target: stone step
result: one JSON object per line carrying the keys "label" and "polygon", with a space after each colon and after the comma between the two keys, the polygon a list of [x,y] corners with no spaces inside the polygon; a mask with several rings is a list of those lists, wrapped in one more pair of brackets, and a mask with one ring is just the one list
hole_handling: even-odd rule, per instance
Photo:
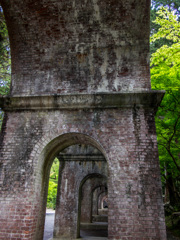
{"label": "stone step", "polygon": [[92,217],[92,221],[95,222],[108,222],[108,216],[106,215],[93,215]]}
{"label": "stone step", "polygon": [[103,237],[96,237],[92,236],[89,236],[80,238],[78,239],[80,240],[84,239],[89,240],[106,240],[109,238]]}
{"label": "stone step", "polygon": [[102,229],[106,230],[108,227],[108,223],[106,222],[95,222],[91,223],[81,223],[80,226],[81,229],[88,229],[93,230],[91,229],[97,230],[101,230]]}
{"label": "stone step", "polygon": [[98,215],[108,215],[108,208],[104,208],[106,209],[98,209]]}

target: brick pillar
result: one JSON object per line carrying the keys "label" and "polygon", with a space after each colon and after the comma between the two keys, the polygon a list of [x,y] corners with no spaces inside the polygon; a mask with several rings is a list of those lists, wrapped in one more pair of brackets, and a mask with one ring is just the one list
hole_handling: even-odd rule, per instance
{"label": "brick pillar", "polygon": [[[36,182],[34,177],[35,167],[35,163],[31,155],[32,150],[37,142],[42,136],[42,130],[39,126],[43,123],[35,117],[32,117],[30,113],[26,112],[21,113],[11,112],[7,112],[3,123],[2,130],[1,140],[0,144],[1,148],[0,181],[0,207],[1,211],[0,218],[0,239],[6,240],[15,239],[29,240],[32,239],[42,239],[43,235],[45,210],[43,211],[41,203],[42,199],[41,200],[42,181],[37,177]],[[42,216],[42,220],[39,224],[38,219],[39,214]],[[37,225],[38,227],[38,235],[36,235]],[[34,123],[35,118],[36,118],[36,123]]]}
{"label": "brick pillar", "polygon": [[98,204],[97,206],[98,198],[98,188],[94,190],[92,196],[93,196],[92,203],[92,215],[97,215],[98,213]]}
{"label": "brick pillar", "polygon": [[[56,213],[55,218],[54,235],[55,237],[68,238],[76,238],[77,236],[77,231],[78,203],[78,190],[76,186],[77,182],[76,179],[76,175],[72,172],[70,167],[66,165],[65,167],[66,163],[60,162],[61,168],[60,166],[59,177],[58,191],[57,198]],[[69,165],[68,162],[67,165]]]}
{"label": "brick pillar", "polygon": [[[147,239],[151,239],[162,240],[166,239],[164,219],[158,216],[164,216],[163,208],[161,182],[156,139],[155,126],[153,114],[150,110],[146,110],[139,108],[124,111],[124,119],[126,124],[121,129],[121,125],[111,128],[111,136],[109,136],[109,168],[108,191],[108,202],[109,206],[108,211],[108,239],[128,239],[132,240]],[[118,128],[120,132],[118,134]],[[132,115],[130,116],[130,111]]]}

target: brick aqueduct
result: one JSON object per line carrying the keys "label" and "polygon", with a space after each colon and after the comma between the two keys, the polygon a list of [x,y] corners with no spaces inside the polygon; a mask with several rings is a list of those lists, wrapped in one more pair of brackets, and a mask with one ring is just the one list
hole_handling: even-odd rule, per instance
{"label": "brick aqueduct", "polygon": [[97,201],[94,196],[108,195],[108,239],[131,240],[166,240],[163,206],[154,117],[157,107],[160,103],[164,92],[151,90],[150,84],[149,61],[149,18],[150,0],[12,0],[0,0],[6,19],[10,39],[12,60],[12,80],[10,96],[0,97],[0,106],[5,112],[1,135],[0,190],[0,240],[43,240],[43,234],[49,174],[51,165],[55,157],[60,157],[60,170],[54,231],[54,237],[61,239],[75,239],[79,237],[81,222],[92,222],[92,209]]}

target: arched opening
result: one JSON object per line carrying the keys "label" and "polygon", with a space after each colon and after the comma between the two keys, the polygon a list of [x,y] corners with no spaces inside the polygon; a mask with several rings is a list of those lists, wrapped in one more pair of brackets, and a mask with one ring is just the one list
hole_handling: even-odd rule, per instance
{"label": "arched opening", "polygon": [[108,215],[108,197],[107,190],[105,191],[103,191],[99,193],[98,200],[98,215],[102,216],[104,215]]}
{"label": "arched opening", "polygon": [[47,200],[46,209],[46,214],[44,232],[44,240],[49,239],[53,237],[54,221],[56,205],[57,192],[58,180],[59,174],[60,162],[58,158],[55,158],[51,167],[49,179],[49,183]]}
{"label": "arched opening", "polygon": [[[107,175],[97,174],[92,174],[85,177],[82,182],[79,190],[80,192],[79,202],[80,206],[80,229],[80,235],[82,238],[87,237],[95,238],[96,237],[107,237],[108,235],[108,218],[106,214],[106,216],[102,216],[98,214],[98,193],[102,191],[102,189],[106,189],[107,192]],[[107,174],[107,172],[104,173]]]}
{"label": "arched opening", "polygon": [[99,215],[99,196],[103,193],[105,192],[107,195],[107,187],[101,186],[99,187],[97,187],[93,192],[93,214],[92,212],[93,216],[95,215]]}
{"label": "arched opening", "polygon": [[108,208],[108,199],[107,195],[105,196],[104,196],[102,200],[102,204],[100,205],[102,205],[102,209],[104,209]]}
{"label": "arched opening", "polygon": [[[55,213],[54,230],[53,236],[57,238],[76,238],[80,237],[80,218],[79,193],[84,178],[94,175],[99,176],[107,172],[107,167],[106,160],[104,156],[102,147],[93,139],[85,135],[75,133],[63,135],[55,139],[49,144],[45,148],[40,158],[39,163],[43,169],[42,180],[42,190],[41,211],[42,213],[37,222],[38,230],[42,227],[41,223],[44,223],[46,201],[47,197],[48,183],[50,168],[55,157],[59,159],[60,163],[58,183],[57,197]],[[98,187],[94,185],[90,195],[92,202],[92,195],[95,187]],[[37,232],[37,237],[39,235]],[[45,157],[43,158],[44,153]],[[39,237],[36,239],[40,239]],[[91,217],[92,219],[92,212]]]}

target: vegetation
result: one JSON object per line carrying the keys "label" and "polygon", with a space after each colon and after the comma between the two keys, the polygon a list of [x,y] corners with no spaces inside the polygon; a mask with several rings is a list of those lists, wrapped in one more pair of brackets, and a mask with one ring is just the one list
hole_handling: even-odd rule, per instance
{"label": "vegetation", "polygon": [[177,16],[166,8],[161,8],[158,13],[155,23],[160,26],[157,32],[152,35],[151,42],[154,42],[160,39],[170,40],[169,44],[161,46],[156,52],[152,54],[151,61],[151,69],[152,89],[166,89],[166,94],[156,115],[156,123],[161,170],[163,185],[164,185],[165,201],[169,200],[171,205],[179,209],[180,197],[180,149],[179,145],[180,137],[180,24],[177,19]]}
{"label": "vegetation", "polygon": [[[166,7],[169,11],[173,11],[179,19],[180,13],[180,1],[178,0],[151,0],[151,20],[150,24],[151,34],[152,35],[157,32],[160,27],[160,26],[155,20],[158,15],[158,12],[161,7]],[[156,52],[159,48],[165,44],[167,44],[171,43],[171,41],[167,39],[163,38],[160,39],[155,41],[156,42],[151,42],[150,48],[150,52],[152,53]]]}
{"label": "vegetation", "polygon": [[[6,25],[5,20],[2,9],[0,6],[0,95],[6,95],[9,93],[10,87],[10,82],[11,66],[10,49],[9,42],[8,33]],[[3,117],[3,113],[0,109],[0,129],[1,127]]]}
{"label": "vegetation", "polygon": [[[151,43],[153,46],[159,46],[151,56],[151,75],[152,89],[156,89],[160,90],[165,89],[166,93],[156,115],[156,124],[158,143],[159,155],[163,188],[165,206],[166,222],[167,227],[173,232],[175,236],[180,236],[179,226],[180,222],[180,215],[177,215],[175,220],[174,217],[173,212],[180,212],[180,137],[180,23],[178,17],[175,13],[175,11],[170,11],[166,8],[162,7],[156,12],[157,16],[154,22],[158,27],[156,32],[151,36]],[[157,45],[153,44],[157,42]]]}
{"label": "vegetation", "polygon": [[5,19],[3,13],[2,8],[0,8],[0,95],[6,95],[9,93],[10,85],[11,64],[10,51],[9,41],[7,28],[6,26]]}
{"label": "vegetation", "polygon": [[50,171],[49,184],[48,192],[47,203],[47,208],[55,209],[56,205],[56,201],[57,189],[58,181],[59,165],[59,161],[56,157],[53,163]]}

